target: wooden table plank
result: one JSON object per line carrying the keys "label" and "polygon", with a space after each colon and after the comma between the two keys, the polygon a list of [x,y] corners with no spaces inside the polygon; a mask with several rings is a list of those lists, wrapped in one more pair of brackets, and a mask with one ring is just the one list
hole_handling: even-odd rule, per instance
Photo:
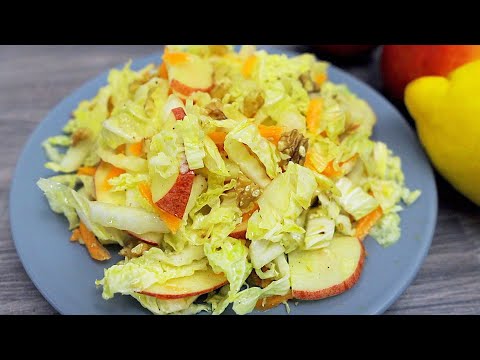
{"label": "wooden table plank", "polygon": [[[8,214],[8,199],[11,176],[20,151],[34,128],[61,99],[93,76],[130,58],[141,57],[160,50],[160,46],[143,45],[139,46],[0,46],[0,133],[2,137],[0,144],[0,218],[0,314],[56,314],[55,310],[46,302],[27,276],[16,254],[11,238]],[[439,216],[434,240],[428,256],[415,281],[386,314],[480,314],[480,209],[466,200],[441,179],[437,179],[439,190]],[[359,65],[341,65],[356,76],[379,89],[378,52],[372,60]]]}

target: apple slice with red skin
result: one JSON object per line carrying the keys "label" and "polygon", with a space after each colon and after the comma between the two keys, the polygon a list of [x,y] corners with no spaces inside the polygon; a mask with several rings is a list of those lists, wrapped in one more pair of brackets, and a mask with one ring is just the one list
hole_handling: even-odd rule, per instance
{"label": "apple slice with red skin", "polygon": [[190,196],[195,176],[195,174],[193,171],[189,171],[184,174],[180,173],[177,178],[175,183],[171,189],[159,200],[156,203],[157,206],[164,211],[175,216],[180,219],[182,219],[184,215]]}
{"label": "apple slice with red skin", "polygon": [[179,109],[182,109],[185,113],[185,104],[178,96],[174,94],[170,94],[164,106],[163,111],[163,116],[168,124],[172,123],[172,127],[175,122],[179,120],[183,120],[183,117],[179,118],[181,114]]}
{"label": "apple slice with red skin", "polygon": [[333,239],[330,245],[326,248],[315,250],[296,250],[288,255],[291,273],[292,289],[293,297],[297,299],[306,300],[317,300],[333,296],[340,294],[354,286],[360,277],[362,271],[365,258],[365,250],[361,241],[354,237],[338,237]]}
{"label": "apple slice with red skin", "polygon": [[186,115],[185,110],[181,107],[177,107],[179,108],[172,109],[172,112],[176,120],[179,121],[183,120]]}
{"label": "apple slice with red skin", "polygon": [[193,296],[198,296],[215,290],[227,284],[228,282],[224,274],[216,274],[211,270],[204,271],[196,271],[193,275],[185,277],[172,279],[163,284],[155,284],[140,292],[142,294],[155,297],[163,300],[183,298]]}
{"label": "apple slice with red skin", "polygon": [[151,187],[152,199],[154,203],[155,203],[161,199],[172,189],[175,184],[179,174],[175,174],[170,177],[166,179],[157,174],[153,174],[151,181]]}
{"label": "apple slice with red skin", "polygon": [[198,91],[205,92],[209,92],[213,87],[213,67],[208,61],[195,56],[190,56],[188,61],[172,66],[167,66],[171,89],[180,95],[185,96],[189,96],[193,93]]}
{"label": "apple slice with red skin", "polygon": [[238,225],[237,226],[229,236],[233,238],[240,239],[246,239],[247,228],[248,222],[243,222]]}
{"label": "apple slice with red skin", "polygon": [[184,96],[189,96],[195,92],[210,92],[213,88],[213,84],[208,87],[204,88],[194,88],[187,85],[175,79],[174,78],[170,84],[171,88],[176,92]]}
{"label": "apple slice with red skin", "polygon": [[137,234],[129,231],[128,233],[139,240],[147,244],[154,246],[159,246],[163,238],[163,234],[157,233],[153,233]]}

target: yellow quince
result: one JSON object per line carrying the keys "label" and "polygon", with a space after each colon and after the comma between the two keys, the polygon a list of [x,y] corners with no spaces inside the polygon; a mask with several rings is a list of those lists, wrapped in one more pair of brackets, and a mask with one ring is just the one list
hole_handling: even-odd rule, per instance
{"label": "yellow quince", "polygon": [[480,61],[475,61],[464,65],[451,72],[448,77],[432,76],[422,77],[410,83],[405,90],[405,103],[416,123],[419,137],[436,169],[459,191],[478,205],[480,205]]}

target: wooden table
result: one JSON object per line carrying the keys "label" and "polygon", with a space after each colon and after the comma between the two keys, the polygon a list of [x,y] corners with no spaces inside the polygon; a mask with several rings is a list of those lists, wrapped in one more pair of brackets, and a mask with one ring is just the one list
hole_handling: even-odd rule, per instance
{"label": "wooden table", "polygon": [[[25,272],[17,256],[11,238],[8,211],[8,199],[11,177],[19,154],[27,139],[36,126],[61,99],[90,78],[107,69],[130,58],[140,57],[160,50],[160,46],[0,46],[0,269],[0,314],[55,314],[56,312],[39,293]],[[430,252],[414,282],[387,312],[387,314],[480,314],[480,209],[467,201],[442,180],[437,178],[439,193],[439,212],[437,228]],[[342,66],[358,77],[378,88],[378,50],[372,59],[361,64]]]}

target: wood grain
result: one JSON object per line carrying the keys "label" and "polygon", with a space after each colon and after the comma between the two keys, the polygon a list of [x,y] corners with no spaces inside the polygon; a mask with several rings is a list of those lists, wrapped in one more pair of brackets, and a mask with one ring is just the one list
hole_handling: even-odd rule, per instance
{"label": "wood grain", "polygon": [[[132,58],[139,57],[161,50],[160,46],[0,46],[0,256],[0,314],[56,314],[55,310],[46,302],[27,276],[17,256],[11,238],[8,214],[8,199],[11,177],[16,161],[23,146],[33,129],[61,99],[93,76],[117,64]],[[437,178],[439,193],[439,214],[436,232],[430,252],[416,279],[386,314],[480,314],[480,209],[461,196],[441,179]],[[378,51],[372,59],[365,59],[363,64],[341,66],[379,89]]]}

